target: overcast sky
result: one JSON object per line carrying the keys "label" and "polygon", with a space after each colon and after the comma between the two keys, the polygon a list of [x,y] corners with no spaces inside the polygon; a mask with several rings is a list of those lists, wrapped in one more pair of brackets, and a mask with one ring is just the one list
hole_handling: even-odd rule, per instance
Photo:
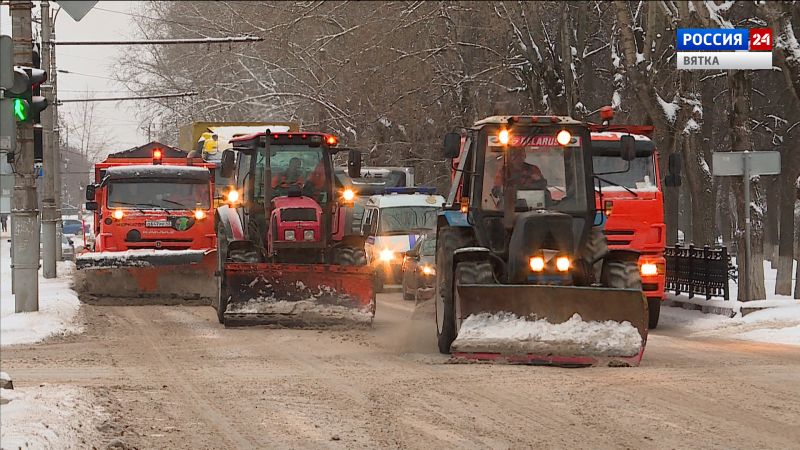
{"label": "overcast sky", "polygon": [[[119,84],[111,80],[112,68],[117,60],[119,48],[114,46],[64,46],[57,48],[56,61],[59,69],[66,70],[77,74],[58,73],[59,98],[85,98],[87,89],[93,97],[103,97],[132,95]],[[138,2],[108,1],[101,1],[79,22],[75,22],[64,10],[58,14],[55,28],[57,40],[66,41],[115,40],[131,38],[135,30],[135,14],[138,10]],[[108,134],[113,144],[107,151],[125,149],[145,143],[147,139],[146,131],[141,130],[136,108],[133,102],[98,102],[95,111],[99,126]],[[4,5],[0,11],[0,28],[3,34],[11,34],[11,25],[8,7]],[[59,108],[65,113],[74,112],[79,108],[78,104],[70,103]],[[51,1],[51,8],[57,8],[56,4]],[[39,1],[34,5],[38,9]]]}

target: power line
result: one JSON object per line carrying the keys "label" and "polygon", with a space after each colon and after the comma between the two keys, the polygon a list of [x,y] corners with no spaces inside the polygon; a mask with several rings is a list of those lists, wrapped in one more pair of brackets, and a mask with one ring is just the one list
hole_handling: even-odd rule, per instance
{"label": "power line", "polygon": [[83,76],[95,78],[105,79],[113,81],[118,81],[114,79],[109,77],[107,77],[98,75],[88,74],[70,71],[63,69],[57,69],[57,72],[63,74],[67,74]]}
{"label": "power line", "polygon": [[198,38],[176,39],[156,39],[110,41],[54,41],[50,43],[59,46],[78,46],[89,45],[93,46],[100,45],[158,45],[181,44],[199,44],[222,43],[255,42],[259,42],[265,39],[257,36],[239,36],[237,37],[213,38]]}
{"label": "power line", "polygon": [[155,95],[132,97],[119,97],[97,98],[71,99],[62,99],[57,102],[59,103],[88,102],[115,101],[142,100],[154,99],[169,98],[193,96],[197,95],[197,92],[189,91],[189,92]]}

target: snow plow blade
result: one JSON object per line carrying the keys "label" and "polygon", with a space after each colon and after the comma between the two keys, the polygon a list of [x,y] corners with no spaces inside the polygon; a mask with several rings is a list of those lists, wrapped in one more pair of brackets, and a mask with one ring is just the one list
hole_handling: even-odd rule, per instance
{"label": "snow plow blade", "polygon": [[224,317],[225,327],[265,325],[311,328],[355,325],[370,326],[375,315],[375,295],[373,282],[374,272],[372,268],[363,266],[258,263],[227,263],[224,272],[228,303]]}
{"label": "snow plow blade", "polygon": [[91,252],[76,256],[76,271],[74,287],[83,302],[114,305],[129,304],[210,304],[211,297],[216,294],[216,284],[213,277],[216,266],[216,250],[152,250],[148,249],[119,252]]}
{"label": "snow plow blade", "polygon": [[647,302],[641,290],[585,287],[525,285],[462,285],[457,287],[459,319],[463,321],[459,333],[450,349],[455,361],[493,361],[515,364],[552,365],[572,367],[601,365],[614,366],[639,366],[646,345],[648,317]]}

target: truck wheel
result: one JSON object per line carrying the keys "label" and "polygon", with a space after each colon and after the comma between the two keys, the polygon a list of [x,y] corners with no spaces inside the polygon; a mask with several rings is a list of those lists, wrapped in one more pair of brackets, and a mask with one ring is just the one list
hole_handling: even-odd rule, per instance
{"label": "truck wheel", "polygon": [[217,235],[218,271],[219,274],[217,282],[218,287],[217,294],[216,310],[219,323],[224,325],[224,313],[227,309],[228,295],[224,280],[224,265],[227,255],[227,238],[224,232],[218,229]]}
{"label": "truck wheel", "polygon": [[436,317],[438,350],[444,354],[449,354],[451,345],[456,336],[454,303],[453,299],[454,291],[453,276],[455,272],[453,265],[453,252],[457,249],[467,246],[471,241],[464,231],[454,228],[444,227],[439,229],[437,240],[436,262],[437,274],[434,298]]}
{"label": "truck wheel", "polygon": [[648,329],[656,329],[659,321],[661,304],[661,298],[648,298],[648,308],[649,320]]}

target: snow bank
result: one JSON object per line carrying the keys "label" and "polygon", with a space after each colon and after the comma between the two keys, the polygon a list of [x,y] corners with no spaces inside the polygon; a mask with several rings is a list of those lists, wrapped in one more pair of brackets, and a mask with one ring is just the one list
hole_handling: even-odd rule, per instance
{"label": "snow bank", "polygon": [[0,243],[0,346],[37,342],[54,334],[80,332],[81,328],[73,323],[76,314],[79,308],[79,300],[74,291],[69,288],[71,275],[74,269],[74,264],[70,262],[59,262],[57,267],[58,279],[44,279],[40,272],[39,285],[39,312],[15,313],[15,297],[11,292],[10,244],[4,238]]}
{"label": "snow bank", "polygon": [[573,315],[568,321],[558,324],[553,324],[543,319],[530,321],[510,313],[500,313],[496,314],[482,313],[469,316],[462,324],[458,336],[451,346],[453,351],[472,352],[477,351],[508,354],[530,353],[535,354],[556,354],[566,356],[633,356],[639,352],[642,341],[639,331],[627,321],[621,323],[612,321],[598,322],[584,322],[579,314]]}
{"label": "snow bank", "polygon": [[158,249],[136,249],[116,252],[88,252],[77,256],[77,258],[88,260],[99,260],[116,259],[123,261],[133,258],[153,256],[157,255],[160,256],[164,255],[173,256],[203,256],[208,250],[180,250]]}
{"label": "snow bank", "polygon": [[3,449],[32,448],[84,449],[93,447],[101,438],[95,428],[105,413],[100,408],[92,406],[91,395],[87,389],[68,386],[41,386],[30,388],[19,388],[12,390],[0,389],[0,416],[2,420],[0,427],[0,444]]}

